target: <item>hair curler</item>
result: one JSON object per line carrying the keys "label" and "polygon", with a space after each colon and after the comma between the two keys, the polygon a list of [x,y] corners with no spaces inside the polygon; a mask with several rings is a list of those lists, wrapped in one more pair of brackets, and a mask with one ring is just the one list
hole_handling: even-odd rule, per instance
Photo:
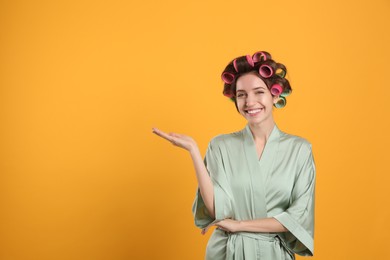
{"label": "hair curler", "polygon": [[286,74],[286,71],[284,69],[280,68],[278,68],[277,70],[276,68],[275,74],[282,78],[284,78]]}
{"label": "hair curler", "polygon": [[235,71],[238,72],[237,61],[237,59],[234,59],[233,64]]}
{"label": "hair curler", "polygon": [[223,95],[231,99],[234,97],[234,94],[230,92],[225,92],[224,90]]}
{"label": "hair curler", "polygon": [[282,93],[280,95],[284,97],[285,97],[289,96],[292,92],[291,88],[289,89],[284,89]]}
{"label": "hair curler", "polygon": [[271,87],[270,91],[273,96],[279,96],[283,91],[283,89],[281,85],[279,84],[275,84]]}
{"label": "hair curler", "polygon": [[261,52],[255,52],[257,53],[253,54],[252,58],[254,62],[264,61],[268,59],[267,58],[264,52],[260,51]]}
{"label": "hair curler", "polygon": [[252,67],[254,67],[254,62],[251,56],[250,55],[246,55],[246,57],[248,64]]}
{"label": "hair curler", "polygon": [[259,70],[259,74],[264,78],[268,78],[272,76],[273,74],[273,70],[271,66],[264,64],[260,66]]}
{"label": "hair curler", "polygon": [[227,72],[223,72],[223,74],[221,76],[222,80],[227,84],[230,84],[234,82],[235,76],[233,73]]}
{"label": "hair curler", "polygon": [[274,105],[276,108],[283,108],[286,104],[286,98],[282,96],[279,96],[279,97]]}

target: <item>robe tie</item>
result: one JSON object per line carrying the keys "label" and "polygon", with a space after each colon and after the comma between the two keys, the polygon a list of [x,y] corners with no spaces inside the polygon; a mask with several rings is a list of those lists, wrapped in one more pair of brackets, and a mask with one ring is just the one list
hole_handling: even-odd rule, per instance
{"label": "robe tie", "polygon": [[280,241],[276,234],[264,233],[241,232],[231,233],[225,232],[228,236],[227,246],[226,259],[229,260],[237,260],[242,259],[237,255],[235,255],[235,253],[244,251],[244,243],[243,241],[244,237],[257,240],[267,241],[269,242]]}

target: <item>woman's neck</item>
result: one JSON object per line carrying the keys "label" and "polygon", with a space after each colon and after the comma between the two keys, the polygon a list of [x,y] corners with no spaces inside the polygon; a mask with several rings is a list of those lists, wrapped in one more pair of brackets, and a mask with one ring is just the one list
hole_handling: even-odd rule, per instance
{"label": "woman's neck", "polygon": [[255,141],[262,141],[266,142],[271,133],[275,126],[275,122],[273,120],[267,124],[249,124],[250,129],[252,134]]}

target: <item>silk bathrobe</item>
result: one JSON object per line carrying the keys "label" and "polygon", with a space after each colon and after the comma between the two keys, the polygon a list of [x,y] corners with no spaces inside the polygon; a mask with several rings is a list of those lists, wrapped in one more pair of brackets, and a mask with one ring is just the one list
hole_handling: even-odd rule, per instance
{"label": "silk bathrobe", "polygon": [[263,233],[247,232],[227,233],[219,229],[215,229],[207,245],[206,260],[266,260],[295,259],[295,254],[306,256],[313,256],[314,212],[315,169],[311,148],[311,144],[302,138],[284,133],[275,125],[267,141],[260,159],[258,158],[252,133],[248,125],[242,131],[218,136],[211,140],[206,153],[205,162],[208,171],[212,179],[214,190],[215,219],[210,217],[198,189],[193,206],[193,210],[196,227],[205,228],[219,220],[229,218],[237,220],[249,220],[270,217],[274,217],[289,231],[281,233]]}

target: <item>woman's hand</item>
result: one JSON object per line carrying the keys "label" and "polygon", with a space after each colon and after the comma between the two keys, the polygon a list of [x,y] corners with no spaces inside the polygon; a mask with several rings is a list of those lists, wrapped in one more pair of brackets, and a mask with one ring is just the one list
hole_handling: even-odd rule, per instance
{"label": "woman's hand", "polygon": [[214,225],[216,226],[220,229],[226,232],[233,233],[240,231],[240,221],[238,221],[230,219],[225,219],[223,220],[218,222]]}
{"label": "woman's hand", "polygon": [[167,140],[176,146],[184,149],[191,152],[192,151],[197,148],[197,145],[195,141],[190,137],[185,135],[174,133],[166,133],[156,128],[152,128],[154,134],[155,134]]}

